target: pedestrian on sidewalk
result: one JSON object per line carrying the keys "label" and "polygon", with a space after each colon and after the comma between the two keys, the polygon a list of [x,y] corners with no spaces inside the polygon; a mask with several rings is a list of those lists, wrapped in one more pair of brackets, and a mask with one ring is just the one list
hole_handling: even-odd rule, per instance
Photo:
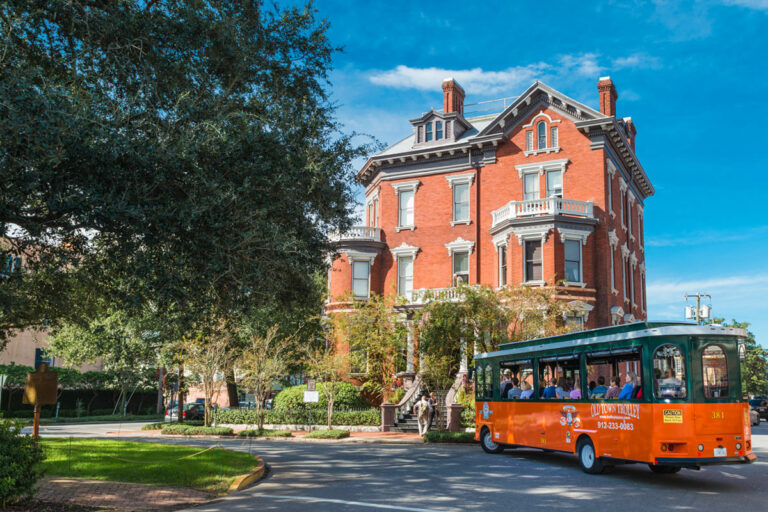
{"label": "pedestrian on sidewalk", "polygon": [[430,392],[428,401],[429,407],[429,413],[426,431],[430,430],[438,414],[438,404],[434,392]]}
{"label": "pedestrian on sidewalk", "polygon": [[427,429],[428,422],[429,416],[429,404],[426,394],[422,394],[421,399],[414,407],[414,412],[417,416],[418,425],[419,429],[419,435],[424,436],[428,430]]}

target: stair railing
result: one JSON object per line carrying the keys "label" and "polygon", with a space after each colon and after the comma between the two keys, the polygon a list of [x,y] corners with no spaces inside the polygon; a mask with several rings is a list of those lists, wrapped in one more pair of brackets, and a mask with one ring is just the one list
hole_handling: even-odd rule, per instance
{"label": "stair railing", "polygon": [[416,375],[412,386],[397,405],[396,412],[396,421],[400,420],[407,414],[411,413],[416,402],[419,399],[423,386],[421,375]]}

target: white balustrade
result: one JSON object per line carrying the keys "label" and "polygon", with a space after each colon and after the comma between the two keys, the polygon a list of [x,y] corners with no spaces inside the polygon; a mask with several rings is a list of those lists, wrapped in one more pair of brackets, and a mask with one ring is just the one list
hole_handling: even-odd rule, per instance
{"label": "white balustrade", "polygon": [[336,241],[349,240],[372,241],[381,242],[381,228],[366,226],[354,226],[344,233],[333,232],[330,236],[331,240]]}
{"label": "white balustrade", "polygon": [[593,201],[580,201],[556,197],[519,201],[512,201],[498,209],[492,212],[493,227],[504,221],[511,219],[541,215],[555,215],[555,214],[576,216],[588,218],[593,218]]}

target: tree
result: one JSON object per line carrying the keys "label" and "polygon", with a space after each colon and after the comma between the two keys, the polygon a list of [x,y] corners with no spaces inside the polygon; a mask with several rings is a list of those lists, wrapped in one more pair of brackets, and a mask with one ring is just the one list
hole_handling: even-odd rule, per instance
{"label": "tree", "polygon": [[401,316],[395,309],[397,298],[391,295],[385,296],[373,294],[367,301],[353,301],[353,312],[334,316],[331,339],[344,340],[350,351],[350,364],[356,368],[364,369],[365,377],[362,387],[370,396],[382,399],[385,391],[391,387],[395,370],[395,358],[405,347],[406,329]]}
{"label": "tree", "polygon": [[327,38],[328,22],[316,19],[314,8],[268,7],[256,0],[90,2],[86,0],[15,1],[0,4],[0,240],[0,258],[24,256],[27,277],[13,280],[13,286],[0,286],[0,333],[67,320],[83,324],[93,318],[88,309],[93,303],[139,315],[150,300],[186,333],[201,315],[230,313],[302,296],[332,248],[326,233],[349,227],[352,208],[353,160],[373,149],[353,142],[335,120],[335,107],[329,100],[328,75],[335,50]]}
{"label": "tree", "polygon": [[330,345],[328,349],[320,349],[310,350],[307,355],[306,362],[308,369],[310,375],[322,381],[325,384],[319,388],[327,400],[327,413],[328,420],[327,425],[329,430],[332,429],[332,420],[335,400],[337,392],[340,386],[344,381],[344,377],[348,371],[349,367],[349,353],[340,350]]}
{"label": "tree", "polygon": [[51,354],[62,359],[66,365],[77,367],[85,363],[94,363],[100,360],[106,371],[115,376],[120,393],[119,398],[121,408],[124,412],[131,388],[135,389],[148,379],[148,372],[153,374],[162,340],[153,328],[154,324],[145,319],[141,321],[130,318],[123,312],[115,312],[84,326],[73,324],[65,324],[51,333],[49,350]]}
{"label": "tree", "polygon": [[768,395],[768,351],[756,342],[755,335],[749,330],[750,322],[742,322],[732,319],[730,323],[725,322],[724,318],[714,318],[707,323],[719,324],[724,326],[745,329],[748,335],[745,341],[745,358],[742,368],[743,373],[742,377],[745,387],[744,392],[750,396],[764,397]]}
{"label": "tree", "polygon": [[198,376],[202,385],[204,396],[204,426],[211,426],[211,405],[216,393],[216,379],[217,375],[226,373],[233,365],[236,356],[226,324],[220,323],[215,331],[208,335],[201,334],[192,338],[184,339],[176,345],[179,360],[190,373]]}
{"label": "tree", "polygon": [[263,429],[265,413],[263,407],[265,401],[276,382],[285,377],[290,363],[290,356],[289,349],[291,342],[291,338],[282,337],[278,335],[279,326],[275,325],[263,335],[251,328],[245,328],[241,334],[247,342],[237,362],[237,369],[241,376],[241,384],[255,392],[256,412],[259,430]]}

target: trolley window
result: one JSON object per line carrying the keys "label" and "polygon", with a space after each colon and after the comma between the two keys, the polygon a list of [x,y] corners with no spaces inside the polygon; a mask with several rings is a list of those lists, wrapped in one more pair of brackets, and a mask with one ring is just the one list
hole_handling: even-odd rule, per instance
{"label": "trolley window", "polygon": [[702,353],[702,361],[704,392],[705,398],[720,398],[729,396],[727,360],[725,352],[721,346],[713,344],[705,346]]}
{"label": "trolley window", "polygon": [[490,363],[483,366],[482,363],[476,367],[476,400],[489,399],[493,399],[493,369]]}
{"label": "trolley window", "polygon": [[679,347],[675,345],[667,344],[657,348],[654,354],[653,361],[654,385],[655,396],[660,399],[674,398],[675,399],[685,399],[687,395],[685,358]]}
{"label": "trolley window", "polygon": [[586,354],[587,377],[590,398],[597,399],[607,398],[632,399],[643,399],[645,395],[642,385],[642,370],[641,349],[636,347],[599,351]]}
{"label": "trolley window", "polygon": [[500,363],[501,382],[500,395],[501,399],[525,399],[530,398],[533,392],[534,378],[533,361],[529,359],[524,360],[504,361]]}
{"label": "trolley window", "polygon": [[578,399],[582,398],[581,391],[581,374],[579,356],[571,354],[562,356],[539,358],[539,389],[540,397],[546,399]]}

